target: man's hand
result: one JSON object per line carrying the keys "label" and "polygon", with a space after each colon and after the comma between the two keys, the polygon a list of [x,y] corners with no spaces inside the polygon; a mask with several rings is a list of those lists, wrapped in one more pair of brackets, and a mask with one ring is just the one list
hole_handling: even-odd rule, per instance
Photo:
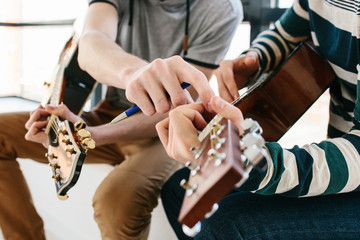
{"label": "man's hand", "polygon": [[[169,156],[181,162],[185,163],[194,158],[194,154],[190,151],[190,147],[197,146],[198,144],[198,130],[202,130],[207,124],[202,115],[204,108],[201,103],[195,103],[178,107],[170,111],[169,117],[158,123],[156,127],[159,137]],[[215,96],[210,99],[210,106],[215,112],[232,121],[239,130],[240,135],[244,132],[239,124],[244,120],[241,111],[237,108],[228,103],[220,97]]]}
{"label": "man's hand", "polygon": [[246,55],[233,60],[225,60],[220,63],[220,67],[215,71],[215,75],[217,79],[218,85],[219,95],[224,99],[229,102],[231,102],[239,96],[238,90],[242,88],[248,81],[250,77],[258,70],[259,64],[258,56],[256,52],[250,51]]}
{"label": "man's hand", "polygon": [[63,104],[56,106],[47,105],[44,110],[41,106],[31,112],[30,113],[30,119],[26,122],[25,127],[28,131],[25,136],[25,139],[29,141],[40,143],[46,148],[48,147],[49,141],[48,137],[44,131],[48,123],[46,118],[52,115],[56,115],[62,120],[67,120],[74,123],[82,119],[73,113]]}
{"label": "man's hand", "polygon": [[40,106],[34,110],[30,112],[30,116],[28,121],[26,122],[25,127],[28,131],[25,136],[25,139],[29,141],[40,143],[46,148],[48,147],[48,138],[46,134],[44,132],[45,127],[46,129],[47,122],[46,118],[50,115],[42,106]]}
{"label": "man's hand", "polygon": [[[126,87],[126,96],[128,100],[136,104],[142,111],[146,115],[152,115],[156,113],[166,113],[173,107],[189,103],[188,99],[185,92],[181,86],[181,82],[187,82],[195,89],[204,105],[207,110],[211,111],[208,105],[211,97],[215,95],[209,84],[207,77],[200,71],[190,64],[186,62],[179,56],[174,56],[166,59],[157,59],[143,67],[139,68],[134,71],[128,71]],[[166,92],[170,97],[169,99],[166,95]]]}

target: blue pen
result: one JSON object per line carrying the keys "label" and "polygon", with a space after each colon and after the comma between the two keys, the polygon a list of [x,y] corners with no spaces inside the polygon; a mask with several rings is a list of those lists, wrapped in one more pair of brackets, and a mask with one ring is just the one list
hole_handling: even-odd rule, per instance
{"label": "blue pen", "polygon": [[[141,110],[140,109],[137,105],[136,105],[126,110],[122,113],[116,117],[110,122],[112,124],[121,121],[134,114]],[[183,89],[186,89],[191,84],[184,82],[180,84]],[[167,97],[169,97],[169,96],[166,92]]]}

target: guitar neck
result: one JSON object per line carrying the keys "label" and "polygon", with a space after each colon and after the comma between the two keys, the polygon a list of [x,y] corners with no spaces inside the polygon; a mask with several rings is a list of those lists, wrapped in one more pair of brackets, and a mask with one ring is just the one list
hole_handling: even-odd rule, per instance
{"label": "guitar neck", "polygon": [[[251,86],[242,88],[238,91],[239,93],[239,97],[234,100],[230,105],[237,106],[255,91],[267,82],[270,78],[269,79],[270,74],[269,73],[265,73],[260,76]],[[198,141],[201,142],[209,135],[212,128],[215,123],[221,121],[223,117],[219,114],[217,114],[206,126],[199,134],[198,137]]]}

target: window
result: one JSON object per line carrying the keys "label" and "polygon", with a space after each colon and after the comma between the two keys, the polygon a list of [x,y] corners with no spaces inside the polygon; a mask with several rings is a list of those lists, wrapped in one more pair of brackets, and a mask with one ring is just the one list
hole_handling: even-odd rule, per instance
{"label": "window", "polygon": [[[49,80],[52,74],[54,68],[58,60],[59,54],[65,43],[71,35],[72,31],[71,20],[83,16],[87,6],[87,0],[63,0],[59,1],[51,0],[2,0],[0,3],[0,22],[3,23],[0,27],[0,96],[19,96],[33,100],[40,101],[44,90],[43,83]],[[57,22],[65,20],[64,25],[53,26],[55,25],[27,26],[4,26],[5,23],[46,23]]]}

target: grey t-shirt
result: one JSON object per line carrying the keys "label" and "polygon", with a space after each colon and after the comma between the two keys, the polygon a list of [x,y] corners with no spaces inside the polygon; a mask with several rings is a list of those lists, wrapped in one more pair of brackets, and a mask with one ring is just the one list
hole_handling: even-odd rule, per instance
{"label": "grey t-shirt", "polygon": [[[225,55],[227,51],[236,28],[243,15],[242,8],[240,0],[190,0],[190,8],[188,34],[189,38],[187,55],[184,57],[183,45],[185,30],[185,21],[187,13],[186,8],[186,0],[89,0],[90,4],[96,2],[106,2],[111,4],[117,9],[119,16],[119,22],[118,35],[116,41],[124,50],[149,62],[157,58],[167,58],[171,56],[178,55],[182,56],[187,61],[194,64],[210,68],[216,68]],[[133,105],[125,99],[125,90],[109,87],[106,96],[107,101],[114,106],[120,108],[127,108]],[[130,1],[133,1],[132,14],[130,11]],[[130,17],[132,23],[129,25]]]}

